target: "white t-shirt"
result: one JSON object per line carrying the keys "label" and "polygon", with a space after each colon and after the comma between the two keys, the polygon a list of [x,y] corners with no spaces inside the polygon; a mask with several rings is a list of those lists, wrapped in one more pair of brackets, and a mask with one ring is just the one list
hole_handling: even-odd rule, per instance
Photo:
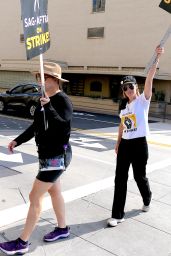
{"label": "white t-shirt", "polygon": [[127,102],[126,108],[122,110],[121,109],[120,116],[122,125],[123,123],[124,128],[122,136],[122,138],[127,139],[132,139],[149,135],[148,115],[150,103],[150,98],[148,101],[145,97],[144,93],[143,93],[139,96],[129,104]]}

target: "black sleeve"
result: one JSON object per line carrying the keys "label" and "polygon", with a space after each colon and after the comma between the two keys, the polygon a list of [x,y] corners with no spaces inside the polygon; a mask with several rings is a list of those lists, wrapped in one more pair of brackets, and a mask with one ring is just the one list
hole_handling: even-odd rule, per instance
{"label": "black sleeve", "polygon": [[55,120],[58,122],[63,123],[68,123],[66,122],[71,121],[72,117],[73,107],[71,102],[68,97],[63,97],[63,100],[62,105],[64,105],[60,107],[62,107],[62,111],[61,110],[58,112],[62,112],[62,114],[62,115],[59,114],[55,108],[55,107],[52,106],[51,102],[48,103],[44,105],[45,113],[47,114],[47,118]]}
{"label": "black sleeve", "polygon": [[34,123],[28,127],[25,131],[16,138],[13,140],[17,142],[17,146],[21,145],[23,143],[28,141],[32,138],[34,137]]}

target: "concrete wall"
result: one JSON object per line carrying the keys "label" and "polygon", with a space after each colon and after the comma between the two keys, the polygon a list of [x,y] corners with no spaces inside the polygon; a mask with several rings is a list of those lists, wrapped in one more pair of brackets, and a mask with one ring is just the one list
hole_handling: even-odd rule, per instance
{"label": "concrete wall", "polygon": [[[101,13],[92,13],[92,0],[76,0],[72,1],[66,0],[49,0],[49,26],[51,34],[51,48],[44,56],[45,58],[67,62],[69,66],[82,66],[123,67],[145,67],[152,55],[155,47],[158,44],[166,29],[170,24],[170,15],[157,6],[159,3],[154,0],[146,0],[140,1],[131,0],[127,1],[123,0],[118,1],[114,0],[107,0],[105,12]],[[20,34],[23,33],[19,0],[6,0],[0,2],[1,15],[0,20],[1,25],[0,29],[1,39],[0,58],[8,60],[25,60],[25,48],[24,44],[19,42]],[[159,73],[171,75],[170,66],[171,52],[169,49],[170,42],[166,43],[166,53],[161,60]],[[104,38],[100,39],[87,39],[87,29],[93,27],[105,27],[105,33]]]}
{"label": "concrete wall", "polygon": [[[111,99],[102,99],[86,97],[72,96],[70,96],[71,99],[73,103],[74,109],[74,110],[89,111],[87,112],[101,113],[105,114],[118,115],[119,107],[118,103],[113,102]],[[163,102],[151,102],[150,106],[149,115],[150,116],[164,118],[166,117],[170,119],[171,117],[171,105],[167,104]]]}
{"label": "concrete wall", "polygon": [[[123,75],[132,74],[137,76],[144,77],[144,68],[152,56],[156,46],[160,41],[170,24],[170,14],[158,7],[159,2],[155,0],[147,0],[139,1],[131,0],[127,1],[123,0],[106,0],[105,12],[95,13],[92,12],[92,0],[48,0],[49,12],[49,27],[51,35],[51,47],[44,55],[44,59],[48,59],[67,64],[63,69],[63,73],[78,74],[99,75],[103,81],[103,86],[102,97],[107,97],[110,95],[108,81],[101,75]],[[1,45],[0,50],[0,87],[4,84],[12,85],[19,80],[28,79],[33,80],[27,71],[39,68],[39,59],[38,57],[26,62],[25,44],[20,42],[20,36],[23,32],[20,7],[20,0],[6,0],[0,2],[0,7],[1,11],[0,22]],[[171,56],[170,45],[171,37],[166,44],[165,49],[165,53],[162,57],[156,77],[154,84],[156,91],[164,91],[166,101],[170,103],[171,93],[171,73],[170,64]],[[87,29],[93,27],[104,27],[104,38],[98,39],[87,39]],[[91,80],[86,79],[85,95],[89,95],[90,91],[89,87]],[[94,93],[94,97],[100,94]],[[7,70],[11,72],[6,75]],[[27,73],[18,73],[20,71]]]}
{"label": "concrete wall", "polygon": [[[49,10],[51,26],[51,35],[54,40],[49,54],[55,50],[56,50],[56,56],[59,60],[63,60],[73,65],[82,65],[86,66],[90,65],[99,66],[134,67],[144,67],[151,57],[155,47],[158,44],[166,29],[170,24],[170,15],[158,7],[158,2],[155,0],[146,0],[140,1],[131,0],[127,1],[123,0],[118,1],[114,0],[106,0],[106,9],[104,13],[92,13],[91,0],[78,0],[70,1],[66,0],[58,1],[58,5],[52,0],[49,4]],[[105,37],[102,39],[87,39],[87,28],[96,27],[100,27],[105,26]],[[170,73],[170,64],[169,56],[171,56],[171,52],[167,50],[169,47],[169,42],[166,47],[167,53],[161,62],[161,69]],[[56,8],[56,19],[52,14]],[[56,25],[54,30],[54,24]]]}
{"label": "concrete wall", "polygon": [[98,99],[94,98],[86,97],[70,96],[70,97],[72,101],[74,106],[74,110],[77,110],[86,111],[98,113],[109,114],[113,115],[113,114],[117,115],[118,113],[118,104],[113,102],[112,100],[108,99]]}
{"label": "concrete wall", "polygon": [[28,82],[36,82],[35,78],[30,74],[32,73],[21,71],[0,71],[0,91],[2,91],[2,89],[8,89],[12,87],[17,83]]}

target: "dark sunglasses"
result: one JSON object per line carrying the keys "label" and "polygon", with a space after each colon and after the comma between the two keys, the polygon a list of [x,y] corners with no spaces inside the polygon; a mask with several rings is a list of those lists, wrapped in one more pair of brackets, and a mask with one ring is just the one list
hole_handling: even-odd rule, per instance
{"label": "dark sunglasses", "polygon": [[127,91],[128,88],[132,90],[134,89],[134,84],[128,84],[126,85],[125,85],[122,87],[123,91]]}
{"label": "dark sunglasses", "polygon": [[[36,75],[36,79],[37,81],[41,81],[41,77],[40,73],[37,73]],[[52,76],[45,74],[44,73],[44,78],[45,82],[48,78],[54,78]]]}

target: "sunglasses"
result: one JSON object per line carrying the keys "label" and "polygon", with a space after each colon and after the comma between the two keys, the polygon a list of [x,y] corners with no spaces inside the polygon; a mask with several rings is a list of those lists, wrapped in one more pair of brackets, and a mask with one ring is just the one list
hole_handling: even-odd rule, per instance
{"label": "sunglasses", "polygon": [[[52,76],[45,74],[44,73],[44,78],[45,82],[48,78],[54,78]],[[41,76],[38,72],[36,75],[36,79],[37,81],[41,81]]]}
{"label": "sunglasses", "polygon": [[127,91],[128,89],[128,88],[132,90],[133,90],[135,86],[133,85],[135,84],[129,84],[125,85],[122,87],[123,91]]}

